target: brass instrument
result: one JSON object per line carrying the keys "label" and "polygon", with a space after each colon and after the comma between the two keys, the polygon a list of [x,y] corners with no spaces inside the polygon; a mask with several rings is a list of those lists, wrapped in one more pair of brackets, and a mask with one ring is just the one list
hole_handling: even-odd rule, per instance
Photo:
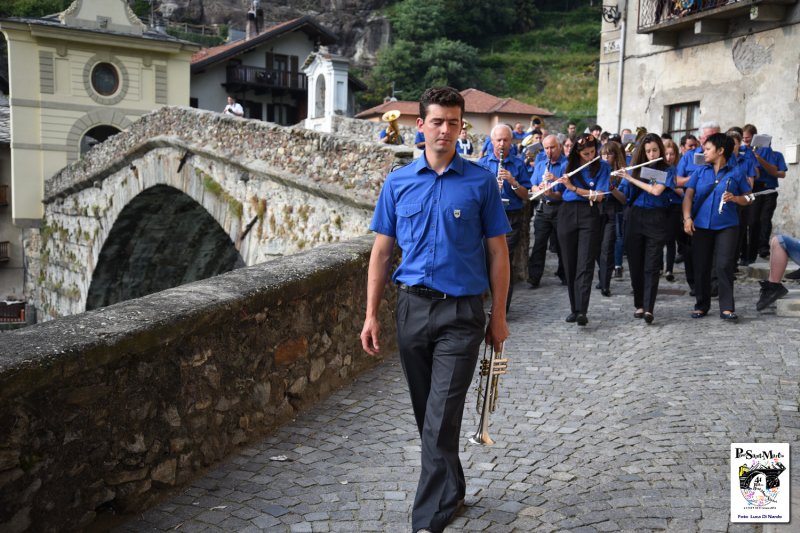
{"label": "brass instrument", "polygon": [[[488,434],[489,414],[495,411],[497,404],[497,397],[499,385],[499,376],[506,373],[508,360],[503,358],[504,350],[504,343],[502,343],[499,353],[495,351],[492,345],[486,344],[480,366],[480,379],[477,391],[476,409],[481,415],[478,429],[474,435],[469,439],[471,443],[489,446],[495,443]],[[487,350],[491,352],[487,357]]]}
{"label": "brass instrument", "polygon": [[382,122],[388,122],[385,132],[388,145],[389,144],[401,144],[399,127],[397,121],[401,114],[400,110],[391,110],[386,112],[382,116]]}
{"label": "brass instrument", "polygon": [[468,131],[471,129],[472,129],[473,125],[468,121],[465,119],[463,119],[462,128]]}
{"label": "brass instrument", "polygon": [[631,143],[630,142],[626,144],[624,149],[626,153],[632,153],[639,144],[644,137],[648,132],[646,128],[641,126],[636,128],[636,134],[635,141]]}
{"label": "brass instrument", "polygon": [[545,121],[537,115],[532,115],[529,128],[526,131],[526,133],[531,133],[535,129],[544,130],[546,127]]}

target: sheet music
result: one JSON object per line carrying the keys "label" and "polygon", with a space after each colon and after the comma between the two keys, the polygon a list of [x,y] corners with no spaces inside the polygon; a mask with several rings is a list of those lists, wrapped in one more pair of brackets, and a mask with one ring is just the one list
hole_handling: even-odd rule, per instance
{"label": "sheet music", "polygon": [[755,149],[761,147],[767,147],[771,145],[772,139],[771,135],[761,134],[756,134],[752,139],[751,144],[751,148]]}
{"label": "sheet music", "polygon": [[621,144],[624,146],[629,143],[634,143],[636,140],[636,135],[632,133],[629,134],[627,133],[622,136],[621,140]]}
{"label": "sheet music", "polygon": [[640,179],[661,184],[666,185],[667,176],[667,172],[658,170],[648,167],[642,167],[640,171]]}
{"label": "sheet music", "polygon": [[693,157],[693,164],[699,166],[706,165],[704,155],[701,151],[701,153],[695,153]]}

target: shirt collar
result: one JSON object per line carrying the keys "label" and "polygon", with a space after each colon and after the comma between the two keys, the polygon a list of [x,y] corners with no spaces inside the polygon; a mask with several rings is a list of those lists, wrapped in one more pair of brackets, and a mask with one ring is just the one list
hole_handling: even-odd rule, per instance
{"label": "shirt collar", "polygon": [[[464,174],[463,168],[464,162],[463,158],[459,154],[455,153],[453,158],[443,173],[445,174],[452,170],[453,171],[460,175]],[[426,154],[424,153],[414,162],[414,171],[418,174],[425,169],[435,172],[429,165],[427,161]]]}

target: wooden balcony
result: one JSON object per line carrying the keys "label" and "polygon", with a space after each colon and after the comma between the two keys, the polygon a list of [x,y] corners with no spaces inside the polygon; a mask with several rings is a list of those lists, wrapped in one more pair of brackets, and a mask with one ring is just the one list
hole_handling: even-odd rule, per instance
{"label": "wooden balcony", "polygon": [[657,36],[673,35],[691,28],[695,34],[726,34],[732,19],[741,19],[764,22],[778,22],[784,19],[790,5],[796,4],[798,0],[696,0],[691,8],[684,10],[678,10],[672,1],[666,2],[659,0],[639,0],[639,8],[638,33],[653,33],[654,44],[668,44],[669,36],[663,42],[658,42]]}
{"label": "wooden balcony", "polygon": [[2,241],[0,244],[0,262],[8,262],[10,258],[10,241]]}
{"label": "wooden balcony", "polygon": [[225,88],[232,92],[248,90],[253,90],[257,93],[280,91],[288,91],[307,92],[307,78],[305,74],[301,73],[277,70],[268,70],[263,68],[240,65],[229,65],[227,68]]}
{"label": "wooden balcony", "polygon": [[0,301],[0,323],[25,323],[25,302],[6,302]]}
{"label": "wooden balcony", "polygon": [[9,185],[0,185],[0,207],[9,206]]}

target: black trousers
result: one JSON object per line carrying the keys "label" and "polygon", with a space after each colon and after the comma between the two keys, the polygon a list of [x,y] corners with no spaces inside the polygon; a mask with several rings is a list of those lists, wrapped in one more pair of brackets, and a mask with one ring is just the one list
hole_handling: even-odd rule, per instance
{"label": "black trousers", "polygon": [[777,206],[777,199],[778,193],[756,197],[753,203],[749,207],[748,214],[748,246],[746,259],[750,261],[754,261],[759,253],[768,253],[770,249],[769,243],[772,230],[772,218]]}
{"label": "black trousers", "polygon": [[[688,235],[684,232],[682,219],[683,217],[681,204],[670,204],[668,209],[666,243],[665,242],[666,256],[665,272],[674,272],[674,268],[676,253],[676,247],[679,253],[684,254],[684,262],[686,258],[685,246]],[[687,273],[690,268],[686,265]]]}
{"label": "black trousers", "polygon": [[739,226],[734,226],[718,230],[696,229],[692,239],[692,248],[695,276],[695,293],[696,297],[695,310],[708,312],[710,308],[712,268],[718,281],[720,311],[735,311],[733,287],[734,283],[734,271],[736,267],[736,256]]}
{"label": "black trousers", "polygon": [[591,290],[594,262],[598,256],[601,240],[601,215],[598,205],[590,206],[588,202],[578,201],[563,202],[559,209],[557,232],[568,290],[570,302],[571,312],[587,314]]}
{"label": "black trousers", "polygon": [[463,470],[458,455],[465,398],[472,380],[485,331],[485,316],[481,295],[434,300],[399,291],[396,316],[399,350],[402,367],[408,383],[415,418],[421,440],[421,471],[412,513],[413,532],[424,527],[438,533],[442,531],[456,510],[458,501],[464,498],[466,486]]}
{"label": "black trousers", "polygon": [[[509,255],[509,264],[513,273],[513,268],[515,251],[520,241],[522,227],[524,220],[523,209],[506,211],[508,221],[512,231],[506,234],[506,239]],[[514,283],[510,276],[507,298],[506,311],[509,311],[513,292]]]}
{"label": "black trousers", "polygon": [[539,283],[543,275],[545,267],[546,256],[548,249],[548,241],[554,238],[557,248],[559,277],[563,276],[563,265],[557,238],[557,222],[559,209],[561,204],[552,204],[542,203],[536,210],[533,222],[534,236],[534,243],[528,261],[528,280],[534,283]]}
{"label": "black trousers", "polygon": [[601,216],[601,242],[599,255],[597,261],[599,282],[603,290],[609,290],[611,277],[614,267],[614,252],[616,241],[616,217],[617,211],[615,207],[603,206],[603,213]]}
{"label": "black trousers", "polygon": [[659,283],[659,271],[662,265],[662,255],[667,236],[668,208],[647,209],[631,206],[627,211],[625,243],[629,266],[629,272],[634,295],[634,307],[652,313],[654,309]]}

